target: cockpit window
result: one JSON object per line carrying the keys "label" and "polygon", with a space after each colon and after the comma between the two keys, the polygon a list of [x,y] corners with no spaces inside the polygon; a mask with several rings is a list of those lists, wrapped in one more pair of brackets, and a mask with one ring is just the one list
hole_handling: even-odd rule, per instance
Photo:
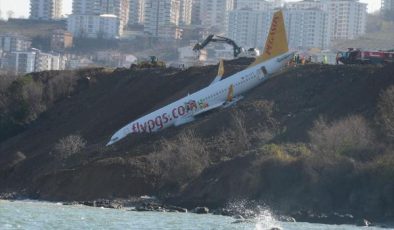
{"label": "cockpit window", "polygon": [[110,140],[112,141],[116,141],[120,138],[119,137],[115,137]]}

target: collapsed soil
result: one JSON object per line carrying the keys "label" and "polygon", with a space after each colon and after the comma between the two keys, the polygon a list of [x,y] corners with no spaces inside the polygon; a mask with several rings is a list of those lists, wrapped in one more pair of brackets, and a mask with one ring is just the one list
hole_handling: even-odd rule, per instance
{"label": "collapsed soil", "polygon": [[[126,124],[177,99],[181,98],[210,84],[217,72],[217,66],[193,67],[185,70],[173,69],[152,69],[132,70],[122,69],[109,73],[105,71],[93,71],[87,80],[79,83],[77,92],[70,97],[57,102],[54,106],[43,114],[23,132],[0,143],[0,192],[19,191],[30,197],[47,200],[91,200],[101,198],[125,198],[144,195],[154,195],[166,198],[177,204],[188,206],[205,205],[219,207],[234,199],[259,199],[269,201],[279,207],[290,200],[300,198],[298,192],[293,193],[292,175],[302,169],[300,165],[292,166],[285,172],[274,165],[266,164],[256,168],[253,164],[256,160],[255,156],[242,153],[227,160],[218,160],[203,171],[199,177],[189,181],[178,189],[168,189],[171,184],[161,181],[155,168],[151,168],[146,156],[158,148],[160,141],[164,139],[171,139],[185,130],[194,130],[198,136],[207,141],[213,139],[223,131],[231,126],[231,115],[239,110],[245,112],[245,124],[249,129],[266,123],[260,111],[254,109],[253,105],[262,101],[274,102],[273,118],[278,122],[281,132],[271,143],[287,143],[308,142],[308,131],[319,116],[324,116],[329,122],[355,114],[359,114],[372,121],[376,114],[376,105],[380,92],[394,83],[393,71],[394,66],[379,67],[373,66],[334,66],[313,64],[294,68],[290,68],[247,93],[244,99],[232,108],[221,109],[199,117],[195,122],[179,127],[175,127],[156,133],[130,136],[110,147],[104,147],[113,133]],[[62,161],[54,156],[53,146],[62,138],[72,134],[78,134],[87,140],[88,145],[81,153]],[[226,77],[243,69],[253,60],[247,59],[239,59],[225,62]],[[244,173],[251,174],[250,180],[271,180],[257,182],[250,186],[239,186],[240,181],[245,180]],[[312,204],[301,204],[309,198],[303,196],[296,205],[296,201],[289,202],[299,209]],[[14,165],[18,152],[23,154],[26,158]],[[324,209],[329,204],[324,204],[317,208]],[[262,172],[270,177],[261,177]],[[334,209],[343,207],[329,206]],[[325,197],[314,197],[318,200]]]}

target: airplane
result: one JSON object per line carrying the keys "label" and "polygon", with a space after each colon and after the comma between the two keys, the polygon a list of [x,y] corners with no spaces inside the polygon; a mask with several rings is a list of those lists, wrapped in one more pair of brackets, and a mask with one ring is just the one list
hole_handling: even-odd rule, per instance
{"label": "airplane", "polygon": [[243,98],[242,94],[264,82],[286,65],[290,59],[294,56],[294,51],[289,51],[282,10],[274,13],[269,33],[266,42],[263,54],[257,57],[256,59],[249,67],[222,80],[224,69],[222,59],[220,62],[218,74],[210,85],[194,93],[189,95],[146,115],[130,123],[123,127],[114,134],[106,146],[112,145],[130,134],[147,133],[156,132],[172,126],[179,126],[194,121],[198,115],[214,109],[227,107],[232,105]]}

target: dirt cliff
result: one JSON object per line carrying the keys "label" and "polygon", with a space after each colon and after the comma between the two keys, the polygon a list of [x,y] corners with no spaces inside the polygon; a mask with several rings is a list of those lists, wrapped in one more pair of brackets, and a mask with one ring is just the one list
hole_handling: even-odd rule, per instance
{"label": "dirt cliff", "polygon": [[[89,200],[101,198],[123,198],[145,195],[155,195],[184,206],[207,205],[214,207],[223,206],[231,200],[244,199],[259,200],[286,212],[304,209],[322,211],[359,211],[373,216],[393,213],[394,187],[391,170],[375,181],[380,172],[375,169],[382,154],[393,155],[391,148],[383,138],[377,123],[378,103],[381,93],[394,83],[392,73],[394,67],[309,65],[289,69],[252,90],[234,107],[211,112],[184,126],[171,128],[158,133],[130,136],[110,147],[104,147],[111,135],[125,124],[151,111],[208,85],[217,73],[217,66],[195,67],[184,70],[172,69],[163,69],[96,71],[77,85],[78,90],[70,96],[58,101],[22,132],[0,143],[0,192],[19,191],[33,198],[49,200]],[[361,150],[377,153],[366,160],[344,154],[325,157],[318,155],[310,142],[310,131],[321,116],[330,123],[353,115],[362,116],[377,136],[382,138],[372,150]],[[56,145],[62,138],[77,134],[87,142],[81,151],[66,158],[57,157]],[[226,77],[244,68],[250,63],[251,59],[239,59],[225,62]],[[190,154],[180,145],[186,145],[194,151]],[[385,190],[372,196],[370,191]],[[188,139],[196,141],[191,144]]]}

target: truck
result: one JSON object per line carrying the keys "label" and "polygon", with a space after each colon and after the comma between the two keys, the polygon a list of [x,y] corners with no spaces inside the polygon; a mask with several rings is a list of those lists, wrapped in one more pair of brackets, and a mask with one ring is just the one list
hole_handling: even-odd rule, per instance
{"label": "truck", "polygon": [[338,52],[337,55],[337,64],[341,63],[344,64],[381,64],[394,63],[394,52],[392,51],[363,51],[359,49],[349,48],[348,47],[348,51],[342,52]]}

